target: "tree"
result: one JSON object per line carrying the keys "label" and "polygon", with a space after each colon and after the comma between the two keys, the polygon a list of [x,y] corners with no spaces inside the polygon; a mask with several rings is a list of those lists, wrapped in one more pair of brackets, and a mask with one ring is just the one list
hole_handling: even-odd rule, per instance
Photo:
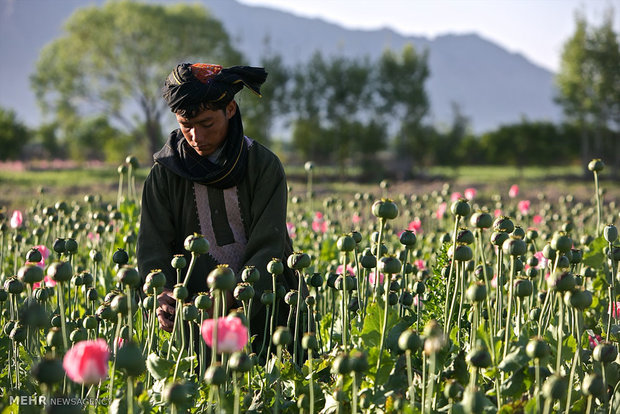
{"label": "tree", "polygon": [[216,20],[201,6],[180,4],[165,6],[126,1],[106,2],[101,8],[93,6],[77,10],[66,22],[63,35],[46,46],[41,53],[31,82],[43,109],[54,113],[60,125],[65,131],[82,116],[106,114],[130,131],[143,130],[151,152],[158,151],[162,142],[161,121],[167,109],[161,97],[161,87],[165,78],[175,65],[184,61],[200,61],[215,62],[224,65],[238,63],[241,55],[230,46],[229,38],[220,22]]}
{"label": "tree", "polygon": [[26,126],[20,121],[17,118],[13,110],[6,110],[0,107],[0,160],[12,160],[20,158],[22,154],[22,150],[24,146],[30,139],[30,132]]}
{"label": "tree", "polygon": [[556,100],[562,107],[567,120],[576,125],[581,132],[581,163],[585,167],[592,156],[602,156],[608,148],[615,146],[615,151],[606,154],[613,158],[607,162],[620,166],[620,146],[618,136],[620,132],[620,52],[618,36],[613,30],[612,13],[608,13],[601,27],[589,27],[584,17],[576,15],[576,31],[563,47],[560,69],[556,77],[558,92]]}

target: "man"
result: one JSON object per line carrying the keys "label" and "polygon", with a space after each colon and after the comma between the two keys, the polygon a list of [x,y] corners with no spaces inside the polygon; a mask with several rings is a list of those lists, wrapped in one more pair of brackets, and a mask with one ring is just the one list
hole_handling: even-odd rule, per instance
{"label": "man", "polygon": [[[218,65],[185,63],[177,66],[167,78],[163,90],[163,97],[175,115],[180,128],[172,131],[163,148],[154,155],[154,163],[143,189],[141,217],[137,248],[138,267],[143,280],[152,269],[160,269],[165,273],[167,282],[163,293],[159,295],[157,314],[160,327],[168,332],[172,331],[175,300],[170,293],[178,278],[170,263],[175,254],[185,254],[188,264],[191,257],[183,245],[185,238],[194,233],[202,234],[210,243],[209,253],[199,256],[187,286],[190,296],[208,291],[206,280],[209,272],[219,264],[228,264],[236,274],[238,283],[244,266],[253,266],[261,272],[260,280],[253,285],[256,292],[252,315],[252,333],[262,333],[265,309],[259,301],[263,290],[271,290],[272,282],[265,265],[274,258],[285,260],[293,251],[286,227],[287,183],[281,163],[273,153],[256,141],[244,136],[240,111],[234,97],[244,86],[258,94],[267,74],[263,68],[240,66],[225,69]],[[287,289],[297,289],[297,281],[290,269],[286,269],[281,281]],[[286,305],[282,302],[280,315],[286,322]]]}

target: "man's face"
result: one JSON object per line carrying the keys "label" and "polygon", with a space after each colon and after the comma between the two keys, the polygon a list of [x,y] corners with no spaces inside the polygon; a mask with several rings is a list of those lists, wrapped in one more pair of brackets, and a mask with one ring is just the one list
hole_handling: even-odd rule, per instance
{"label": "man's face", "polygon": [[228,121],[236,112],[236,104],[233,99],[224,110],[212,110],[206,109],[201,111],[193,118],[185,118],[179,114],[175,114],[182,133],[189,144],[199,155],[204,156],[212,155],[223,142],[226,138],[228,129]]}

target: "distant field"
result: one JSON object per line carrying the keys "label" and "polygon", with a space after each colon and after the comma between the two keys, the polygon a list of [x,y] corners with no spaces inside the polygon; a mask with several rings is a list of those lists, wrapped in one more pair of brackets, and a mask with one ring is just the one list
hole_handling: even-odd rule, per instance
{"label": "distant field", "polygon": [[[480,166],[462,166],[457,169],[442,167],[431,168],[419,179],[403,182],[392,182],[386,194],[394,198],[399,194],[419,194],[442,189],[445,184],[450,184],[450,191],[463,191],[468,187],[475,187],[481,195],[490,195],[495,193],[506,194],[511,184],[520,184],[522,197],[536,197],[540,192],[550,197],[571,194],[579,198],[589,198],[594,194],[592,176],[583,177],[581,169],[577,166],[565,167],[530,167],[519,169],[512,167]],[[24,209],[31,205],[34,198],[52,204],[59,200],[82,200],[86,194],[100,195],[103,202],[116,203],[119,176],[115,167],[99,167],[61,170],[19,171],[0,169],[0,208],[10,209]],[[338,169],[317,167],[315,171],[314,190],[319,197],[330,195],[351,197],[358,192],[372,192],[378,195],[385,194],[379,187],[379,183],[359,183],[355,178],[359,172],[354,170],[346,171],[354,179],[341,181]],[[292,195],[304,196],[306,191],[305,172],[302,166],[286,166]],[[620,183],[609,178],[603,173],[601,177],[601,187],[606,191],[605,200],[620,203]],[[139,191],[148,172],[148,168],[140,168],[136,173],[136,187]]]}

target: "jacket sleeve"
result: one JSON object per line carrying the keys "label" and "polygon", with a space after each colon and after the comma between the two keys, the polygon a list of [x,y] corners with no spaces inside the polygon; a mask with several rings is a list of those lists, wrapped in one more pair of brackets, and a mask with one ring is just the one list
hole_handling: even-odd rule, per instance
{"label": "jacket sleeve", "polygon": [[164,169],[159,164],[155,164],[146,179],[143,189],[140,222],[137,245],[137,258],[139,272],[143,282],[148,273],[155,269],[160,269],[166,276],[166,287],[172,288],[176,282],[176,274],[170,263],[173,255],[174,240],[175,234],[170,202],[169,184],[164,173]]}

